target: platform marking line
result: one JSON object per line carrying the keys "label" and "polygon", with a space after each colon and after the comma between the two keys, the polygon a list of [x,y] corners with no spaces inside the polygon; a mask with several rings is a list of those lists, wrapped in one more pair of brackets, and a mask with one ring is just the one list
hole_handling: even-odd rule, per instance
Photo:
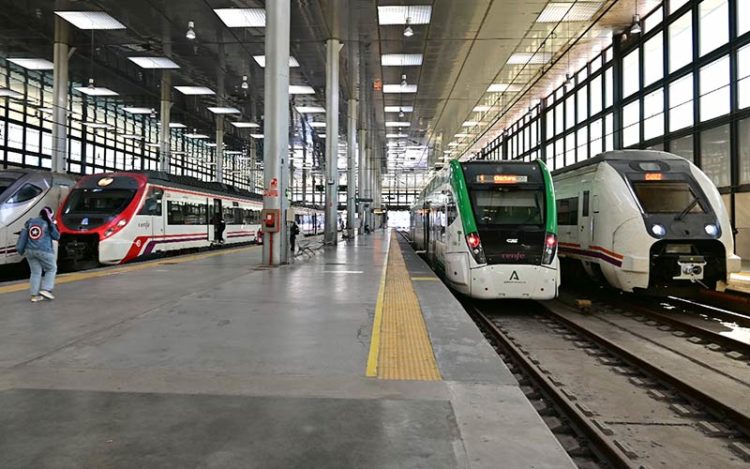
{"label": "platform marking line", "polygon": [[414,380],[435,381],[442,380],[437,364],[420,304],[413,285],[400,247],[394,233],[391,240],[394,245],[388,256],[388,267],[383,298],[381,331],[380,332],[380,350],[378,360],[377,373],[378,379],[399,380]]}
{"label": "platform marking line", "polygon": [[[166,265],[171,265],[184,263],[192,261],[200,260],[220,255],[231,254],[259,248],[259,246],[250,246],[199,254],[188,255],[181,257],[173,257],[122,266],[90,271],[67,273],[57,276],[56,281],[57,285],[98,278],[116,275]],[[20,283],[14,283],[10,285],[0,286],[0,294],[14,293],[30,289],[28,281]]]}
{"label": "platform marking line", "polygon": [[383,260],[383,264],[378,294],[376,302],[370,346],[367,363],[366,372],[366,377],[376,377],[378,372],[378,365],[380,349],[380,340],[382,324],[383,306],[385,291],[385,287],[388,264],[388,258],[390,250],[390,237],[386,242],[386,248]]}
{"label": "platform marking line", "polygon": [[438,281],[440,280],[436,277],[422,277],[416,276],[418,277],[411,277],[411,280],[414,281]]}

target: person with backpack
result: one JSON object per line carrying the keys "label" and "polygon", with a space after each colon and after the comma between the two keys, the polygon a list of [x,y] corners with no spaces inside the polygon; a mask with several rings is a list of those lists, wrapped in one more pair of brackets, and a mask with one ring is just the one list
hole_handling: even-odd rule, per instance
{"label": "person with backpack", "polygon": [[20,234],[16,247],[18,253],[26,258],[31,271],[30,282],[31,302],[38,302],[44,299],[54,300],[56,296],[52,295],[57,269],[57,261],[53,240],[59,240],[60,234],[57,228],[52,209],[45,206],[40,212],[38,217],[30,218],[26,223]]}

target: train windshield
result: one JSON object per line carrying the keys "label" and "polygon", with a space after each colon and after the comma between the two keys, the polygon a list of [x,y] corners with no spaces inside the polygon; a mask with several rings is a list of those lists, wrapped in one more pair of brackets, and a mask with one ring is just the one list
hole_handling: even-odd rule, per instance
{"label": "train windshield", "polygon": [[495,190],[475,190],[471,191],[472,204],[474,209],[475,218],[478,225],[531,225],[538,226],[544,224],[544,192],[539,190],[533,190],[514,188],[492,188]]}
{"label": "train windshield", "polygon": [[641,205],[645,213],[652,214],[670,214],[691,213],[705,213],[705,210],[694,192],[688,183],[683,181],[632,181],[633,187]]}
{"label": "train windshield", "polygon": [[71,193],[64,210],[63,214],[86,214],[99,213],[111,215],[115,215],[121,213],[128,205],[132,200],[136,192],[135,190],[119,189],[75,189]]}

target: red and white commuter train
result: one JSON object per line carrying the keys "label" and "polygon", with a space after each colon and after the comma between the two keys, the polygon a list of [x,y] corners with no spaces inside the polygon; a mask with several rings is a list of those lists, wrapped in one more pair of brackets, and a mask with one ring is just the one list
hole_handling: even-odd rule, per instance
{"label": "red and white commuter train", "polygon": [[[140,257],[162,252],[208,247],[220,241],[228,245],[258,241],[262,204],[262,198],[258,195],[219,183],[206,183],[193,178],[147,171],[143,172],[121,172],[89,175],[80,179],[59,209],[58,224],[61,234],[59,257],[61,262],[97,261],[102,264],[120,264]],[[222,240],[215,239],[215,219],[220,212],[225,225]]]}

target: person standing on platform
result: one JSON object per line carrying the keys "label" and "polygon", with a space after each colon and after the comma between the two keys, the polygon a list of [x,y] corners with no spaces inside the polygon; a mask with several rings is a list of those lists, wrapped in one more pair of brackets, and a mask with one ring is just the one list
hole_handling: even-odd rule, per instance
{"label": "person standing on platform", "polygon": [[296,252],[295,251],[296,243],[296,238],[300,231],[299,227],[296,221],[297,220],[293,221],[289,231],[289,235],[290,245],[292,253]]}
{"label": "person standing on platform", "polygon": [[220,244],[224,243],[223,235],[226,225],[220,211],[217,211],[214,216],[213,220],[214,228],[214,242]]}
{"label": "person standing on platform", "polygon": [[17,251],[26,258],[31,271],[30,282],[31,302],[38,302],[44,299],[54,300],[56,296],[52,295],[57,269],[57,260],[53,241],[59,240],[60,236],[54,218],[54,214],[51,208],[45,206],[40,212],[38,217],[31,218],[26,223],[20,234],[16,247]]}

